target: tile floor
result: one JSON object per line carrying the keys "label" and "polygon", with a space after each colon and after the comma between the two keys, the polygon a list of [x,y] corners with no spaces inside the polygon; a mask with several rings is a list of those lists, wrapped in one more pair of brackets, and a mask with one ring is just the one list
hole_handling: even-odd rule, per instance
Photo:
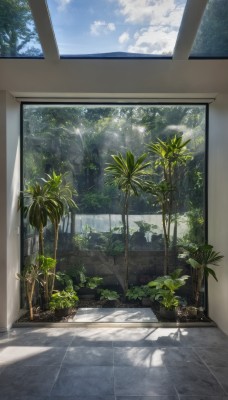
{"label": "tile floor", "polygon": [[0,333],[0,400],[136,400],[228,400],[228,337],[216,328],[83,328],[70,328],[17,328],[8,333]]}

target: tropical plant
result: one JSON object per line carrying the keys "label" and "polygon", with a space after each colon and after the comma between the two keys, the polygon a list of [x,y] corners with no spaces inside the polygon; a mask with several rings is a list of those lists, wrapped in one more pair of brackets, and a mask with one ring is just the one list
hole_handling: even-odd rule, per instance
{"label": "tropical plant", "polygon": [[52,310],[68,308],[75,307],[78,300],[79,300],[77,294],[74,290],[70,289],[65,289],[67,290],[57,291],[51,295],[50,308]]}
{"label": "tropical plant", "polygon": [[119,295],[116,291],[107,289],[101,289],[100,292],[100,299],[103,300],[107,300],[111,301],[118,300],[120,296]]}
{"label": "tropical plant", "polygon": [[52,294],[53,289],[52,286],[52,278],[55,270],[56,264],[56,260],[52,258],[48,257],[40,256],[37,259],[39,266],[40,276],[39,280],[41,284],[43,287],[44,298],[44,302],[45,308],[48,308],[49,301]]}
{"label": "tropical plant", "polygon": [[[42,178],[44,185],[48,192],[50,197],[55,201],[58,207],[57,212],[49,214],[49,217],[53,225],[54,229],[54,253],[53,257],[56,261],[57,255],[58,240],[59,230],[59,224],[62,217],[68,213],[71,208],[77,208],[77,206],[73,199],[73,195],[77,194],[76,190],[72,188],[71,184],[67,180],[67,174],[61,174],[57,175],[54,170],[51,175],[47,175],[48,179]],[[51,279],[51,293],[54,289],[55,275],[55,269]]]}
{"label": "tropical plant", "polygon": [[71,184],[67,180],[67,174],[61,174],[57,175],[54,170],[51,175],[46,174],[48,179],[42,178],[44,185],[48,192],[50,197],[57,201],[58,207],[58,212],[50,215],[49,217],[54,227],[54,254],[53,258],[56,259],[57,253],[58,237],[58,233],[59,229],[58,229],[60,221],[63,216],[68,213],[71,208],[78,208],[75,202],[72,197],[77,194],[76,190],[72,188]]}
{"label": "tropical plant", "polygon": [[129,281],[129,236],[129,199],[131,195],[139,196],[139,191],[143,189],[143,178],[146,174],[146,169],[150,166],[150,162],[145,162],[147,155],[143,153],[139,158],[135,158],[134,154],[130,151],[127,151],[125,158],[120,152],[116,155],[112,155],[113,163],[109,163],[105,170],[106,174],[108,177],[108,182],[112,185],[116,186],[124,193],[123,210],[123,225],[125,244],[125,268],[124,291],[125,295],[128,289]]}
{"label": "tropical plant", "polygon": [[55,196],[53,197],[50,192],[48,185],[40,185],[37,181],[33,184],[28,184],[25,190],[21,194],[19,200],[18,208],[22,210],[23,216],[28,219],[29,224],[33,227],[36,228],[39,234],[39,255],[42,256],[44,255],[44,228],[47,226],[48,220],[53,221],[59,218],[59,214],[63,212],[62,211],[63,206],[61,201]]}
{"label": "tropical plant", "polygon": [[35,290],[36,283],[39,282],[39,277],[40,273],[38,264],[31,264],[27,266],[26,266],[21,274],[18,273],[17,276],[23,283],[25,287],[26,295],[28,303],[29,308],[30,318],[31,322],[34,318],[33,311],[33,301]]}
{"label": "tropical plant", "polygon": [[165,142],[158,138],[156,143],[150,143],[148,146],[149,153],[156,158],[154,165],[156,170],[160,173],[160,183],[149,182],[144,186],[145,190],[153,195],[158,205],[160,206],[162,215],[162,222],[164,238],[164,275],[168,274],[169,253],[171,232],[171,224],[173,216],[175,212],[174,203],[174,192],[176,191],[178,178],[177,173],[178,167],[186,165],[187,161],[192,159],[191,154],[186,147],[190,140],[184,141],[181,136],[173,135],[175,136],[168,138]]}
{"label": "tropical plant", "polygon": [[189,253],[189,257],[187,261],[193,269],[195,273],[194,295],[195,305],[198,306],[200,298],[200,290],[201,290],[204,278],[207,279],[210,274],[217,282],[218,280],[215,271],[208,266],[213,265],[217,266],[221,260],[224,256],[217,252],[213,250],[213,246],[209,244],[204,244],[200,246],[193,245],[188,247],[187,249]]}
{"label": "tropical plant", "polygon": [[133,286],[129,288],[126,294],[126,297],[130,300],[141,300],[144,298],[153,298],[154,296],[154,288],[152,288],[147,285],[142,285],[140,286]]}
{"label": "tropical plant", "polygon": [[148,283],[148,286],[155,289],[154,294],[154,299],[156,300],[168,310],[173,309],[179,305],[180,300],[179,296],[176,295],[176,291],[182,286],[186,284],[186,280],[190,277],[188,275],[184,275],[180,276],[182,272],[182,269],[176,269],[169,275],[158,277],[155,280]]}

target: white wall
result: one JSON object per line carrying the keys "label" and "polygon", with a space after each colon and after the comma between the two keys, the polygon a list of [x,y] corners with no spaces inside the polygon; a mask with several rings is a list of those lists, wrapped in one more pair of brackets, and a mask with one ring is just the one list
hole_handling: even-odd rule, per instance
{"label": "white wall", "polygon": [[20,302],[19,299],[19,282],[16,278],[16,273],[19,272],[20,258],[19,227],[19,214],[17,211],[17,203],[20,186],[20,105],[6,91],[0,91],[0,194],[0,241],[1,245],[0,258],[0,330],[8,329],[18,316]]}
{"label": "white wall", "polygon": [[208,183],[208,195],[209,207],[208,209],[209,219],[208,241],[215,246],[215,250],[220,252],[225,256],[221,263],[221,266],[215,267],[218,279],[217,283],[212,277],[209,281],[209,315],[218,325],[222,330],[228,334],[228,243],[228,95],[220,95],[213,104],[210,105],[209,124],[209,160]]}

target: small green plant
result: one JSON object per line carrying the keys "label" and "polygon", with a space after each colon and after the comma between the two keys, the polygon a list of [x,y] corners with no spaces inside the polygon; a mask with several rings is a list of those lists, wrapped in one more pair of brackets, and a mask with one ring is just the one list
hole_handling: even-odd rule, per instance
{"label": "small green plant", "polygon": [[118,300],[120,296],[119,295],[116,291],[107,289],[101,289],[100,292],[100,299],[103,300],[110,300],[110,301],[114,300]]}
{"label": "small green plant", "polygon": [[153,298],[154,296],[154,289],[150,287],[148,285],[144,285],[140,286],[133,286],[127,290],[126,297],[130,300],[141,300],[144,298]]}
{"label": "small green plant", "polygon": [[169,275],[158,277],[155,280],[148,283],[148,286],[155,289],[155,294],[154,299],[156,300],[168,310],[173,309],[179,305],[180,301],[179,296],[176,296],[176,291],[182,286],[186,284],[186,280],[190,277],[188,275],[184,275],[180,276],[182,272],[182,269],[177,269]]}
{"label": "small green plant", "polygon": [[70,289],[68,289],[61,291],[56,291],[58,292],[52,294],[50,304],[50,309],[53,310],[69,308],[75,307],[78,300],[79,300],[77,294],[74,290]]}
{"label": "small green plant", "polygon": [[93,277],[86,277],[86,281],[85,286],[86,287],[90,289],[94,289],[101,285],[103,281],[103,279],[104,278],[95,276]]}
{"label": "small green plant", "polygon": [[58,271],[56,274],[56,280],[66,289],[73,289],[73,281],[71,277],[67,274],[64,272]]}

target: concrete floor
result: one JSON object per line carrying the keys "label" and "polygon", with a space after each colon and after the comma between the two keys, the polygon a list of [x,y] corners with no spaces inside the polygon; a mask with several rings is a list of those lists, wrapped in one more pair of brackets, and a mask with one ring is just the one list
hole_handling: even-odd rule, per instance
{"label": "concrete floor", "polygon": [[151,309],[152,308],[79,308],[76,314],[72,319],[72,322],[110,322],[114,323],[137,322],[137,323],[142,322],[158,322],[157,318]]}
{"label": "concrete floor", "polygon": [[0,400],[137,400],[228,400],[228,337],[216,328],[89,328],[21,328],[13,329],[10,333],[0,334]]}

